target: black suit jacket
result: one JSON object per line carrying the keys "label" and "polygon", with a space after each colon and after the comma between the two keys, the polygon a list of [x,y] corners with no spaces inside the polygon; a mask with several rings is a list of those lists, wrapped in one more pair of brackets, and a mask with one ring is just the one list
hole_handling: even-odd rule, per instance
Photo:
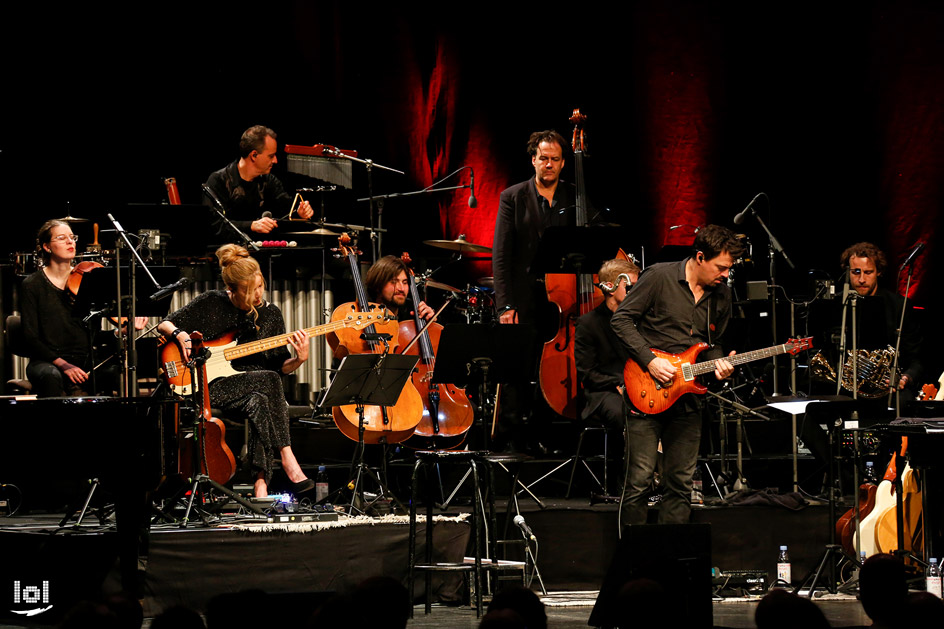
{"label": "black suit jacket", "polygon": [[[535,292],[538,275],[531,270],[544,228],[549,225],[573,225],[575,214],[574,206],[575,196],[572,185],[560,182],[555,193],[552,216],[544,217],[533,178],[505,189],[501,194],[493,244],[493,270],[496,302],[499,310],[510,304],[516,309],[521,322],[533,322],[536,306]],[[566,209],[562,216],[556,213],[561,209]]]}

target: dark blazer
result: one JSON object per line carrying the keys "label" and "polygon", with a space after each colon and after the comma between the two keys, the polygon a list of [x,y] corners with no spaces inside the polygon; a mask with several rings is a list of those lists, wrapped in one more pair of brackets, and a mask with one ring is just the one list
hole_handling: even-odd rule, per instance
{"label": "dark blazer", "polygon": [[555,208],[569,208],[562,217],[556,216],[544,218],[533,178],[505,189],[501,194],[493,244],[493,269],[496,303],[499,310],[510,304],[518,311],[519,321],[531,322],[534,315],[535,304],[534,291],[538,276],[531,268],[545,226],[556,224],[574,224],[574,193],[572,185],[560,182],[555,193]]}

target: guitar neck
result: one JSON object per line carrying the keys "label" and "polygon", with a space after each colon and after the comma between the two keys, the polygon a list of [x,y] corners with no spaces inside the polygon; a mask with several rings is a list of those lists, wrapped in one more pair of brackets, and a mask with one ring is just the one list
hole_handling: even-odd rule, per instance
{"label": "guitar neck", "polygon": [[[287,333],[280,335],[258,340],[235,346],[224,351],[224,357],[229,361],[287,345],[293,333]],[[320,336],[349,326],[348,320],[343,319],[322,325],[308,328],[304,330],[310,337]]]}
{"label": "guitar neck", "polygon": [[717,360],[725,360],[735,366],[783,354],[791,351],[792,347],[790,344],[782,344],[762,349],[751,351],[702,362],[697,363],[691,367],[693,376],[697,376],[715,372]]}

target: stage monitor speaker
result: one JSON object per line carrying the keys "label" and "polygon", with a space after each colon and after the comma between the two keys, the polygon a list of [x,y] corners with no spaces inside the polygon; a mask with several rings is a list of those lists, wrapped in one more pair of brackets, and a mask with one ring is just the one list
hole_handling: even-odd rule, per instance
{"label": "stage monitor speaker", "polygon": [[[649,617],[659,618],[661,626],[709,627],[713,626],[711,570],[711,538],[710,525],[706,523],[691,524],[643,525],[627,525],[608,571],[603,580],[598,597],[588,622],[589,626],[606,627],[642,627]],[[627,610],[621,610],[620,592],[625,584],[638,579],[647,579],[659,584],[640,591],[647,596],[646,603]]]}

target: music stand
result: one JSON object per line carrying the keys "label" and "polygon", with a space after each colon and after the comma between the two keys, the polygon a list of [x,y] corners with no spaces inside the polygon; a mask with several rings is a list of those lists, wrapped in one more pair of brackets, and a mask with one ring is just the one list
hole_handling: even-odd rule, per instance
{"label": "music stand", "polygon": [[[536,327],[524,324],[446,324],[441,333],[432,383],[463,385],[478,384],[484,416],[491,416],[495,401],[488,396],[488,386],[493,383],[502,384],[528,382],[535,366],[527,363],[537,361],[539,340]],[[488,431],[485,431],[483,446],[489,448]]]}
{"label": "music stand", "polygon": [[[472,383],[479,386],[479,398],[482,410],[483,442],[485,449],[489,449],[489,432],[485,426],[486,418],[495,416],[496,397],[489,396],[489,388],[492,383],[502,384],[527,382],[534,371],[532,362],[537,360],[539,340],[536,327],[524,324],[448,324],[442,329],[437,353],[436,368],[432,379],[433,383],[451,383],[462,386]],[[543,509],[545,505],[531,490],[506,468],[502,461],[496,464],[514,478],[518,485]],[[468,471],[444,504],[449,503],[468,476]],[[513,484],[512,497],[517,496]]]}
{"label": "music stand", "polygon": [[571,227],[553,226],[545,229],[541,237],[531,270],[542,273],[579,273],[594,274],[605,261],[612,259],[621,246],[623,240],[620,230],[602,227]]}
{"label": "music stand", "polygon": [[[858,430],[872,424],[887,421],[888,410],[883,411],[870,401],[848,400],[840,401],[817,401],[807,404],[805,421],[809,421],[827,426],[829,462],[827,473],[829,515],[828,520],[830,542],[826,547],[817,568],[808,573],[793,591],[796,595],[809,581],[808,598],[812,599],[817,586],[824,572],[828,570],[828,580],[824,587],[832,594],[837,593],[837,566],[845,561],[861,567],[858,557],[851,557],[836,539],[836,512],[838,465],[841,455],[841,434],[843,430]],[[858,435],[855,436],[855,457],[853,471],[853,509],[857,538],[859,537],[858,472]],[[866,417],[861,416],[860,411],[866,411]]]}
{"label": "music stand", "polygon": [[[365,406],[395,406],[404,387],[419,360],[419,356],[394,354],[359,354],[346,356],[342,361],[332,381],[326,389],[317,407],[329,407],[355,405],[359,417],[358,426],[358,445],[352,462],[351,475],[354,479],[349,513],[358,512],[363,513],[385,494],[389,494],[402,511],[407,511],[403,505],[389,489],[380,477],[364,463]],[[365,504],[360,479],[365,472],[376,482],[380,490],[376,499],[369,504]]]}

